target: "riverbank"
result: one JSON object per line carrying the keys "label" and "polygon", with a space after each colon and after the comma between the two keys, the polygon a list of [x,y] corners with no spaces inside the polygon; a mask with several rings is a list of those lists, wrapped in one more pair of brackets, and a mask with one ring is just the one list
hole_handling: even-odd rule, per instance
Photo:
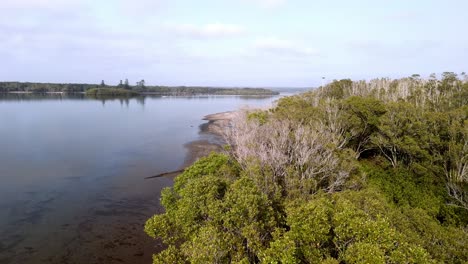
{"label": "riverbank", "polygon": [[235,111],[227,111],[229,112],[224,112],[212,114],[205,116],[202,120],[209,121],[199,126],[199,130],[200,128],[199,134],[201,135],[202,139],[191,142],[185,145],[188,150],[187,158],[184,163],[184,168],[189,166],[193,163],[200,158],[208,155],[214,151],[222,151],[222,146],[225,145],[224,135],[225,129],[229,126],[230,122],[235,115]]}

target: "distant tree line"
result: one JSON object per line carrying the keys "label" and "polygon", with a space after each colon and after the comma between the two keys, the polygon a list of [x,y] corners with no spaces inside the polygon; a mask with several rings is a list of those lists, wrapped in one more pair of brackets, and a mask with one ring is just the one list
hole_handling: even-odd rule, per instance
{"label": "distant tree line", "polygon": [[275,95],[280,93],[275,92],[268,89],[260,88],[226,88],[204,87],[196,87],[182,86],[178,87],[160,86],[149,86],[145,87],[137,87],[133,90],[143,93],[159,95],[200,95],[204,94],[225,95]]}
{"label": "distant tree line", "polygon": [[[180,96],[209,94],[220,95],[275,95],[279,93],[267,89],[259,88],[229,88],[207,87],[199,87],[181,86],[177,87],[163,86],[146,86],[145,80],[138,81],[135,86],[130,86],[128,79],[124,81],[120,81],[118,85],[114,86],[110,85],[106,85],[103,79],[100,84],[71,84],[49,83],[14,82],[0,82],[0,93],[20,92],[39,93],[51,93],[55,92],[72,93],[84,93],[92,89],[91,93],[95,94],[100,93],[115,93],[117,89],[132,91],[139,94],[167,95]],[[114,89],[106,92],[98,92],[93,89]],[[118,92],[122,94],[129,94],[124,92]]]}
{"label": "distant tree line", "polygon": [[42,83],[20,82],[0,82],[0,93],[17,92],[25,92],[40,93],[53,92],[76,93],[85,92],[86,90],[98,87],[98,85],[94,84],[70,84],[48,83]]}

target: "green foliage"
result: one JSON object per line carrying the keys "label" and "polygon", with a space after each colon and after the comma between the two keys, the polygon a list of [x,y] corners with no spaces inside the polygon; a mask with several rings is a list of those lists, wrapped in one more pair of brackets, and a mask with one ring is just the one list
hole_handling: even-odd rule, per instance
{"label": "green foliage", "polygon": [[369,178],[369,185],[378,187],[389,200],[399,206],[405,207],[407,206],[421,208],[429,212],[434,216],[438,213],[446,198],[444,195],[444,186],[431,185],[424,181],[424,177],[435,177],[432,175],[425,175],[417,176],[412,173],[409,169],[401,168],[392,169],[388,168],[384,170],[378,167],[371,166],[369,166],[367,171]]}
{"label": "green foliage", "polygon": [[[162,202],[166,208],[166,214],[157,215],[148,220],[144,229],[151,237],[161,237],[166,244],[173,245],[180,245],[185,258],[195,263],[218,262],[226,263],[228,259],[240,262],[244,260],[252,260],[265,245],[272,231],[277,224],[275,213],[267,196],[259,190],[252,180],[245,177],[237,178],[225,171],[236,172],[235,165],[229,164],[228,156],[213,154],[208,157],[204,158],[197,162],[178,179],[174,188],[164,190],[162,197]],[[157,258],[165,258],[164,254],[159,254]]]}
{"label": "green foliage", "polygon": [[326,97],[336,99],[343,99],[345,96],[345,92],[350,89],[352,85],[352,81],[349,79],[344,79],[337,81],[338,80],[333,80],[333,82],[328,85],[324,90],[323,88],[324,96]]}
{"label": "green foliage", "polygon": [[371,136],[378,131],[378,127],[380,124],[380,118],[386,111],[385,106],[381,101],[371,98],[360,97],[352,96],[343,101],[343,118],[346,123],[347,136],[349,139],[348,147],[349,147],[356,151],[359,155],[366,150],[369,149],[369,144]]}
{"label": "green foliage", "polygon": [[183,173],[176,178],[174,186],[174,190],[179,191],[190,181],[199,177],[206,176],[206,175],[221,174],[228,178],[232,175],[237,175],[238,171],[237,172],[238,168],[235,163],[232,162],[228,156],[213,153],[208,156],[200,159],[195,163],[191,166],[186,169]]}
{"label": "green foliage", "polygon": [[[162,190],[161,201],[167,212],[152,217],[146,223],[145,230],[150,236],[161,238],[168,248],[154,256],[154,263],[417,263],[468,263],[468,209],[466,205],[468,194],[467,164],[468,108],[466,104],[466,83],[458,79],[457,74],[443,73],[441,81],[434,78],[423,80],[417,75],[399,80],[380,79],[369,82],[336,81],[317,90],[279,100],[277,107],[268,111],[249,112],[245,117],[245,137],[250,140],[239,153],[236,143],[225,149],[233,155],[213,154],[201,159],[176,178],[174,187]],[[253,129],[258,129],[260,137],[250,137]]]}
{"label": "green foliage", "polygon": [[324,262],[367,263],[401,263],[402,259],[410,263],[431,263],[431,257],[424,248],[415,243],[410,243],[411,239],[405,233],[398,230],[394,225],[393,219],[386,218],[384,215],[390,212],[397,212],[377,191],[354,191],[335,194],[331,197],[320,195],[315,199],[308,202],[296,201],[288,206],[288,224],[289,232],[279,228],[273,235],[273,240],[260,258],[265,263],[320,263]]}
{"label": "green foliage", "polygon": [[179,249],[178,249],[174,246],[169,246],[169,247],[158,254],[153,256],[153,263],[156,264],[165,264],[169,263],[176,264],[183,264],[187,263],[184,258]]}
{"label": "green foliage", "polygon": [[255,120],[261,125],[267,123],[268,119],[268,113],[263,111],[255,111],[248,114],[248,121]]}
{"label": "green foliage", "polygon": [[318,260],[322,260],[324,253],[322,249],[328,247],[332,237],[330,220],[333,210],[332,202],[322,197],[304,204],[301,203],[296,206],[288,206],[287,213],[287,223],[290,229],[287,236],[288,236],[294,241],[297,246],[297,253],[298,259],[303,259],[309,262],[314,262]]}
{"label": "green foliage", "polygon": [[54,92],[76,93],[83,92],[89,89],[97,87],[97,84],[63,84],[41,83],[19,82],[0,82],[0,93],[17,92],[28,92],[37,93]]}
{"label": "green foliage", "polygon": [[288,97],[284,97],[278,100],[278,106],[272,111],[277,118],[287,120],[291,120],[301,124],[308,123],[313,119],[316,112],[316,108],[307,101],[305,97],[301,96],[292,96]]}
{"label": "green foliage", "polygon": [[[439,262],[448,263],[466,263],[468,256],[466,253],[468,249],[468,235],[464,227],[443,226],[423,209],[415,208],[401,208],[398,210],[393,210],[388,213],[389,218],[392,219],[394,227],[405,234],[410,245],[420,245],[429,253],[431,257]],[[464,225],[466,226],[466,221]]]}

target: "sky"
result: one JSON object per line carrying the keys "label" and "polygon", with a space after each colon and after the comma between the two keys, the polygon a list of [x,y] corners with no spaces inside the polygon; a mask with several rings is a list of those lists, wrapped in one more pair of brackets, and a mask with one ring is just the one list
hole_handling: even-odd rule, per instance
{"label": "sky", "polygon": [[270,87],[313,87],[321,84],[322,76],[328,81],[341,78],[366,79],[378,77],[404,77],[416,73],[426,76],[432,73],[468,71],[468,0],[411,0],[239,0],[0,0],[0,81],[60,82],[65,83],[100,83],[102,79],[108,84],[116,84],[127,77],[131,83],[144,79],[148,85],[186,85]]}

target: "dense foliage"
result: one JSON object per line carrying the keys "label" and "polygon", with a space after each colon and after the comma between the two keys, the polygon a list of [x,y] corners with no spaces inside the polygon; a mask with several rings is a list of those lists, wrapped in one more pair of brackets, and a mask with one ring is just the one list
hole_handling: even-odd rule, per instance
{"label": "dense foliage", "polygon": [[161,238],[168,248],[154,256],[155,263],[468,263],[468,119],[468,83],[465,75],[461,80],[454,73],[444,73],[441,80],[433,78],[423,80],[415,76],[398,80],[380,79],[367,82],[335,81],[324,87],[299,95],[281,99],[276,107],[267,111],[241,111],[225,133],[229,144],[224,154],[214,154],[201,159],[176,178],[174,187],[163,190],[161,201],[167,212],[154,216],[146,222],[145,230],[150,236]]}
{"label": "dense foliage", "polygon": [[0,82],[0,93],[17,92],[27,92],[40,93],[53,92],[78,93],[87,92],[88,90],[100,88],[127,90],[142,94],[166,95],[183,96],[208,94],[213,95],[275,95],[279,93],[268,89],[258,88],[228,88],[206,87],[187,87],[183,86],[179,87],[157,86],[144,86],[144,79],[135,86],[130,86],[127,81],[116,86],[111,86],[105,85],[104,80],[100,85],[94,84],[66,84],[44,83],[33,83],[11,82]]}

